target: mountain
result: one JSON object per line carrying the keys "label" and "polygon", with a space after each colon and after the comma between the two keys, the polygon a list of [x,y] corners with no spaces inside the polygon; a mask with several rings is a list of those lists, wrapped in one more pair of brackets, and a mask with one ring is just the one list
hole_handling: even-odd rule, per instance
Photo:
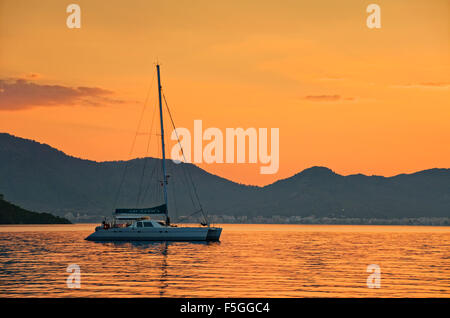
{"label": "mountain", "polygon": [[[0,137],[0,192],[10,199],[29,209],[50,211],[58,215],[75,214],[97,216],[97,220],[102,216],[110,215],[114,207],[123,207],[136,206],[139,189],[143,189],[142,194],[143,199],[139,206],[151,206],[162,202],[162,194],[160,180],[162,180],[161,159],[144,158],[127,161],[98,162],[71,157],[56,149],[44,144],[2,133]],[[186,214],[183,207],[189,212],[195,211],[199,206],[193,206],[191,198],[194,194],[188,178],[189,174],[197,188],[203,207],[218,214],[235,214],[236,207],[247,198],[242,192],[251,193],[256,187],[240,185],[211,174],[191,164],[175,164],[169,159],[167,165],[168,174],[182,177],[169,179],[169,203],[172,213],[179,215]],[[173,190],[177,192],[177,197],[172,195]],[[117,194],[120,185],[121,192]],[[228,198],[235,198],[231,202]],[[143,175],[144,164],[146,168]]]}
{"label": "mountain", "polygon": [[313,167],[285,180],[281,180],[263,188],[265,200],[262,204],[274,211],[279,201],[283,202],[282,209],[285,214],[292,214],[298,211],[298,207],[308,207],[308,212],[316,216],[343,217],[398,218],[419,217],[450,217],[450,169],[432,169],[410,174],[403,174],[392,177],[372,176],[367,176],[360,174],[345,176],[337,174],[327,168],[321,167]]}
{"label": "mountain", "polygon": [[[199,209],[195,202],[195,193],[191,185],[190,174],[202,204],[209,214],[252,217],[277,215],[282,216],[357,218],[385,218],[450,217],[450,169],[433,169],[391,177],[356,175],[342,176],[324,167],[312,167],[293,176],[263,187],[242,185],[211,174],[191,164],[175,164],[169,159],[167,165],[169,177],[169,207],[175,216],[186,215]],[[162,199],[160,159],[144,158],[122,161],[98,162],[71,157],[48,145],[2,133],[0,137],[0,192],[27,209],[48,211],[61,216],[76,217],[80,220],[92,221],[111,214],[114,207],[142,207],[160,203]]]}
{"label": "mountain", "polygon": [[39,213],[28,211],[8,202],[4,200],[2,195],[0,195],[0,224],[70,224],[71,222],[64,218],[58,217],[48,213]]}

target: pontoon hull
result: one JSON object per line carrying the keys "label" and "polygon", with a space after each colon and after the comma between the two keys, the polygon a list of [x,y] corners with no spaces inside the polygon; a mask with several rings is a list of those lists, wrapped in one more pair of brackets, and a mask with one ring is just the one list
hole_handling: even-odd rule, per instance
{"label": "pontoon hull", "polygon": [[222,228],[214,228],[212,227],[208,229],[207,237],[206,240],[209,241],[219,241],[222,230]]}
{"label": "pontoon hull", "polygon": [[87,237],[86,240],[93,241],[218,241],[221,233],[221,228],[189,227],[164,227],[160,228],[144,228],[140,229],[126,228],[99,229]]}

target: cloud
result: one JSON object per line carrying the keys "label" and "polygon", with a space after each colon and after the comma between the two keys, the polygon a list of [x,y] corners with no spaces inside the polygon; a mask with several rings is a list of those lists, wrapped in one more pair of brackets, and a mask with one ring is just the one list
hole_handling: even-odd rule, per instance
{"label": "cloud", "polygon": [[[16,110],[27,109],[38,106],[82,105],[91,106],[100,106],[102,105],[124,103],[124,101],[110,97],[115,93],[112,91],[96,87],[72,87],[60,85],[53,85],[39,84],[22,78],[20,79],[0,79],[0,110]],[[30,76],[27,78],[36,78],[40,75],[35,76]]]}
{"label": "cloud", "polygon": [[25,74],[19,78],[28,79],[29,79],[33,80],[34,78],[34,80],[42,77],[41,74],[32,72]]}
{"label": "cloud", "polygon": [[322,102],[320,101],[337,101],[341,99],[342,97],[339,95],[307,95],[309,96],[305,96],[306,101],[307,100],[314,101]]}
{"label": "cloud", "polygon": [[434,89],[446,89],[450,88],[450,83],[446,82],[424,82],[420,83],[411,84],[399,85],[395,85],[391,87],[400,88],[415,88]]}
{"label": "cloud", "polygon": [[442,83],[437,82],[433,83],[434,82],[429,82],[425,83],[420,83],[419,85],[425,86],[440,87],[449,87],[450,85],[449,83],[444,83],[440,82]]}
{"label": "cloud", "polygon": [[[353,102],[358,100],[356,99],[358,98],[352,97],[346,97],[339,95],[336,94],[332,95],[309,95],[304,97],[303,99],[314,102]],[[361,100],[359,99],[358,99],[359,102]]]}
{"label": "cloud", "polygon": [[346,79],[343,77],[335,77],[329,76],[331,77],[326,77],[318,78],[319,81],[342,81]]}

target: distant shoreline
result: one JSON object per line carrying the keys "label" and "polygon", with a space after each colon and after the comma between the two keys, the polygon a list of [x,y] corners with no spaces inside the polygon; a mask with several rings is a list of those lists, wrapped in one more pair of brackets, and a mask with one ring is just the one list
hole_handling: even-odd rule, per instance
{"label": "distant shoreline", "polygon": [[[235,220],[229,219],[232,217],[220,217],[212,215],[214,216],[210,216],[212,223],[229,224],[296,224],[309,225],[307,224],[316,225],[408,225],[417,226],[421,225],[426,226],[450,226],[450,217],[428,217],[406,218],[355,218],[333,217],[320,217],[320,218],[312,216],[308,217],[292,216],[291,217],[275,216],[270,218],[258,217],[247,218],[239,217],[235,218]],[[190,223],[194,222],[194,220],[188,220]]]}
{"label": "distant shoreline", "polygon": [[[417,224],[322,224],[286,223],[212,223],[213,226],[237,225],[246,226],[244,225],[257,226],[262,226],[266,225],[271,226],[278,226],[276,225],[285,226],[309,226],[309,225],[318,227],[323,226],[363,226],[372,227],[370,226],[379,227],[428,227],[443,228],[447,227],[450,228],[450,225],[439,225]],[[97,226],[99,223],[75,223],[65,224],[61,223],[59,224],[53,223],[55,224],[0,224],[0,228],[15,227],[49,227],[68,226],[66,227],[75,226]],[[183,226],[197,224],[195,223],[176,223]]]}
{"label": "distant shoreline", "polygon": [[[434,218],[430,219],[426,218],[409,218],[407,223],[406,221],[397,219],[368,219],[364,222],[355,222],[355,219],[351,218],[347,219],[332,219],[332,221],[325,222],[325,220],[322,222],[250,222],[246,222],[234,221],[236,222],[211,220],[211,224],[238,224],[243,225],[247,224],[262,225],[333,225],[353,225],[357,226],[370,225],[375,225],[384,226],[388,225],[397,226],[442,226],[440,227],[450,226],[450,218],[442,217],[444,218]],[[177,222],[174,220],[173,224],[199,224],[194,220],[190,220],[183,222]],[[101,222],[74,222],[71,224],[90,224],[97,225]],[[41,225],[40,223],[35,225]]]}

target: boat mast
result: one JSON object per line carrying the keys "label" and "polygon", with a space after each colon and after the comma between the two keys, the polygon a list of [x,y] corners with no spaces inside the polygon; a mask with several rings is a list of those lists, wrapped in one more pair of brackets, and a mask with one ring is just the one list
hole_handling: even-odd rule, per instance
{"label": "boat mast", "polygon": [[162,99],[160,73],[160,68],[159,64],[156,65],[157,71],[158,83],[159,103],[160,119],[161,133],[162,155],[163,182],[164,200],[164,201],[166,205],[166,224],[168,225],[170,221],[169,222],[168,211],[167,186],[167,180],[165,160],[165,152],[164,133],[163,116],[162,103]]}

